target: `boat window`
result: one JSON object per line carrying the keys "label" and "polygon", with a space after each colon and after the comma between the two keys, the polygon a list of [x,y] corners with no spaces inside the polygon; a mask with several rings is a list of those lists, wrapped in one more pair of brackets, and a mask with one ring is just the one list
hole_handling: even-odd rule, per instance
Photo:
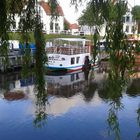
{"label": "boat window", "polygon": [[62,58],[63,62],[65,59],[66,58]]}
{"label": "boat window", "polygon": [[80,57],[77,57],[76,59],[76,63],[79,63]]}
{"label": "boat window", "polygon": [[74,64],[75,62],[75,58],[73,56],[71,59],[71,64]]}

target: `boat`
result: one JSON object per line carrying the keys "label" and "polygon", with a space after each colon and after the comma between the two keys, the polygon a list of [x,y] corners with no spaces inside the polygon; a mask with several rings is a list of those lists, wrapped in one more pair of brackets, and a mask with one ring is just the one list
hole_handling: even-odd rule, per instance
{"label": "boat", "polygon": [[47,83],[47,93],[50,95],[55,95],[61,97],[71,97],[77,93],[80,92],[84,91],[86,84],[86,82],[88,78],[89,72],[88,74],[83,71],[79,70],[77,71],[70,72],[66,73],[63,73],[63,74],[59,72],[53,72],[50,74],[48,74],[44,76],[45,80]]}
{"label": "boat", "polygon": [[76,38],[56,38],[56,39],[49,41],[46,44],[46,49],[48,60],[48,61],[45,65],[46,68],[51,71],[61,71],[70,72],[78,70],[81,70],[86,68],[90,68],[90,61],[92,60],[91,53],[92,48],[91,41],[86,39]]}

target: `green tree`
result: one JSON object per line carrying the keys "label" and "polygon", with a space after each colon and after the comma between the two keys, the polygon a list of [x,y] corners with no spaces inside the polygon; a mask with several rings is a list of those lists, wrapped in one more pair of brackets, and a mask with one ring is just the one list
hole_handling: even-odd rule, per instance
{"label": "green tree", "polygon": [[69,24],[66,22],[64,22],[64,30],[68,30],[69,28]]}
{"label": "green tree", "polygon": [[138,27],[137,26],[138,30],[138,33],[140,33],[140,6],[138,5],[134,6],[132,9],[132,13],[134,17],[135,21],[136,20]]}

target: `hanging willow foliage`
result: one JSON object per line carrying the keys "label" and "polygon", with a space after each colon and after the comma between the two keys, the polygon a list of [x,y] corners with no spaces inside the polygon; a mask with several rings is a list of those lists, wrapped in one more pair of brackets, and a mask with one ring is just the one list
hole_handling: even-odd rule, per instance
{"label": "hanging willow foliage", "polygon": [[5,65],[5,69],[8,65],[8,47],[7,49],[9,37],[7,31],[8,28],[9,30],[9,24],[7,16],[8,16],[7,5],[6,1],[5,0],[1,0],[0,3],[0,15],[1,13],[0,18],[0,45],[1,43],[0,49],[0,53],[3,57],[4,56],[3,62]]}

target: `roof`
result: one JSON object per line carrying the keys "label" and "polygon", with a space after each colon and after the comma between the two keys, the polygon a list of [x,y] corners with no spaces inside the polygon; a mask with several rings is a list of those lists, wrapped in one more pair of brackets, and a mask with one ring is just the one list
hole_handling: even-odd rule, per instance
{"label": "roof", "polygon": [[[39,6],[43,6],[42,7],[46,13],[47,15],[51,15],[51,9],[48,3],[43,1],[42,1],[38,3],[41,5]],[[61,6],[58,4],[55,12],[58,13],[59,16],[64,16],[64,14]]]}
{"label": "roof", "polygon": [[70,27],[68,28],[73,29],[78,29],[79,28],[78,24],[74,23],[75,24],[70,24]]}
{"label": "roof", "polygon": [[85,41],[89,41],[91,40],[80,38],[57,38],[54,40],[60,40],[73,42],[78,42]]}

